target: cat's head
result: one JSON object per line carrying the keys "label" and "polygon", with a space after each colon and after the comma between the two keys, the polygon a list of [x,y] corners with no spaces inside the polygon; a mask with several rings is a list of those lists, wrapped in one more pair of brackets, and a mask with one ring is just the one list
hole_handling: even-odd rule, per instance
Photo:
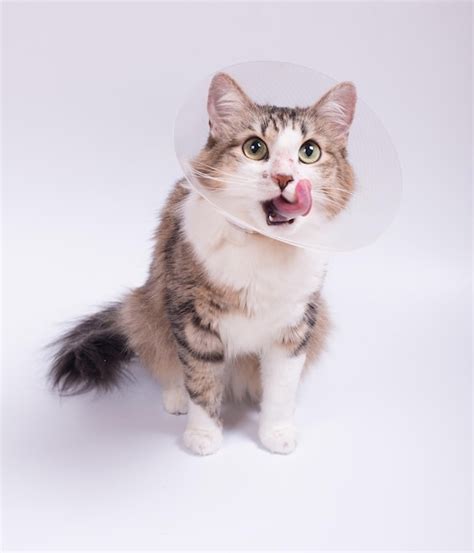
{"label": "cat's head", "polygon": [[194,161],[193,168],[201,183],[224,209],[266,233],[276,237],[290,237],[305,231],[310,232],[343,210],[351,196],[354,185],[354,175],[347,158],[347,142],[356,102],[356,91],[353,84],[347,82],[336,85],[310,107],[281,107],[255,104],[229,75],[220,72],[212,79],[208,97],[208,108],[210,131],[207,144]]}

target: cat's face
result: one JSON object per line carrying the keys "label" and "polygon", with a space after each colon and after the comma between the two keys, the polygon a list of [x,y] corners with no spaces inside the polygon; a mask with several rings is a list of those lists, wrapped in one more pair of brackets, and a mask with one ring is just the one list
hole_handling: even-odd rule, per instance
{"label": "cat's face", "polygon": [[219,74],[214,77],[209,90],[208,109],[210,121],[210,133],[207,145],[193,162],[193,167],[202,185],[206,186],[216,202],[230,213],[275,237],[291,237],[304,231],[311,232],[344,209],[353,191],[354,176],[346,154],[347,139],[354,112],[356,97],[355,87],[350,83],[341,83],[332,89],[310,108],[286,108],[255,104],[227,74]]}

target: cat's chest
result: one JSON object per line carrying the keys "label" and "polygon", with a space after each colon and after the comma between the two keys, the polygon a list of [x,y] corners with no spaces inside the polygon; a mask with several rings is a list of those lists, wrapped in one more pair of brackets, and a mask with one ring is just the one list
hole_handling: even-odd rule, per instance
{"label": "cat's chest", "polygon": [[302,318],[309,296],[321,287],[327,262],[301,250],[291,252],[288,256],[280,255],[270,249],[266,251],[256,247],[243,247],[230,245],[210,255],[206,261],[206,268],[213,281],[238,292],[241,308],[222,317],[219,324],[219,331],[229,353],[257,352],[277,338],[285,328],[298,323]]}
{"label": "cat's chest", "polygon": [[219,331],[228,353],[257,352],[277,338],[284,329],[300,321],[310,296],[321,288],[328,262],[325,256],[242,232],[232,226],[206,202],[191,194],[185,204],[183,223],[186,237],[205,271],[210,282],[222,289],[231,291],[233,305],[238,304],[238,308],[221,317],[219,321]]}

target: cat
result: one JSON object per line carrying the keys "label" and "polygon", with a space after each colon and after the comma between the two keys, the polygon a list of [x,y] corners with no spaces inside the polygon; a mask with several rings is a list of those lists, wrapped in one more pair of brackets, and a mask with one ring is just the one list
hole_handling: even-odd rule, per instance
{"label": "cat", "polygon": [[321,291],[327,268],[327,255],[273,239],[305,239],[345,208],[353,193],[355,177],[347,155],[347,143],[356,103],[356,88],[351,82],[337,84],[310,107],[289,108],[255,104],[231,76],[219,72],[212,80],[208,94],[209,134],[206,144],[191,164],[201,186],[254,226],[253,232],[231,221],[191,187],[186,179],[178,181],[168,197],[156,232],[153,258],[146,283],[117,302],[86,318],[58,340],[50,374],[53,387],[63,394],[110,389],[121,381],[128,361],[137,356],[161,383],[163,406],[168,413],[188,415],[183,444],[197,455],[216,453],[222,442],[221,406],[224,398],[249,399],[260,404],[259,440],[270,452],[286,454],[295,450],[297,439],[294,417],[297,390],[302,375],[325,347],[330,321]]}

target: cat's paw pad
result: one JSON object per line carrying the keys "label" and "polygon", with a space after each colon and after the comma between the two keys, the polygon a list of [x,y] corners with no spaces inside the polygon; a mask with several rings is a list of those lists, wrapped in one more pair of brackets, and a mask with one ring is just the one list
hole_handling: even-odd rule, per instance
{"label": "cat's paw pad", "polygon": [[293,452],[297,445],[296,434],[296,430],[294,426],[290,424],[282,426],[265,426],[260,429],[259,433],[260,439],[265,448],[274,453],[287,454]]}
{"label": "cat's paw pad", "polygon": [[162,399],[164,408],[168,413],[177,415],[182,414],[186,414],[188,411],[188,401],[189,403],[188,395],[184,387],[177,387],[163,390],[162,395]]}
{"label": "cat's paw pad", "polygon": [[216,452],[220,448],[222,441],[222,431],[219,429],[187,428],[184,434],[183,440],[186,447],[193,452],[199,455],[208,455]]}

